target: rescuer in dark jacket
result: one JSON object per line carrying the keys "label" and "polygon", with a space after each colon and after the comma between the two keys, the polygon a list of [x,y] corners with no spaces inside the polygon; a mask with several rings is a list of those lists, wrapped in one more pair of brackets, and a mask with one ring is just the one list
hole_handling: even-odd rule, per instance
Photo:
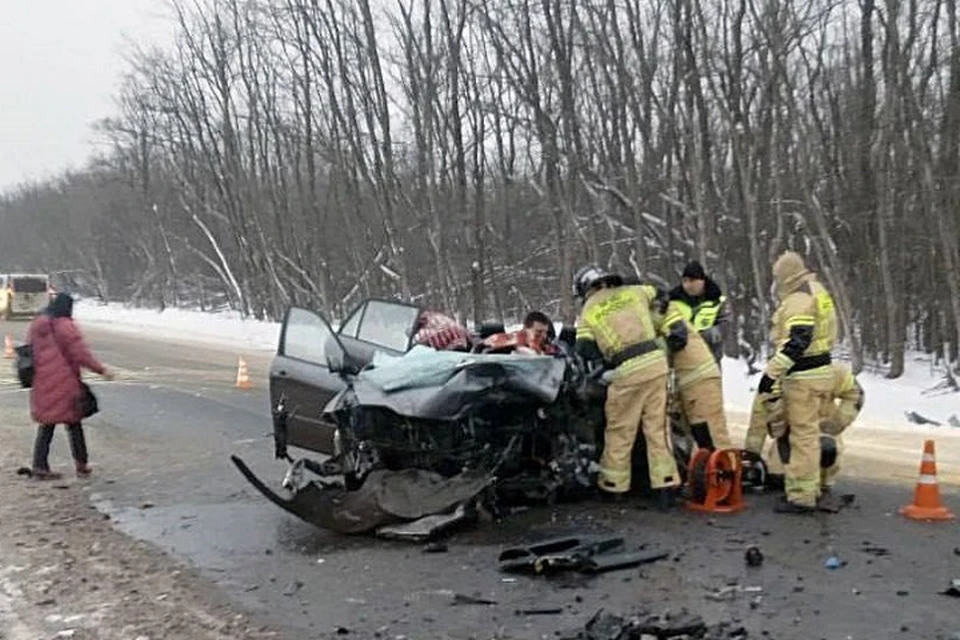
{"label": "rescuer in dark jacket", "polygon": [[691,261],[685,267],[681,276],[681,284],[670,291],[669,297],[673,305],[700,334],[705,339],[718,363],[722,360],[722,325],[728,320],[729,312],[726,302],[726,298],[717,284],[707,276],[702,265],[696,261]]}

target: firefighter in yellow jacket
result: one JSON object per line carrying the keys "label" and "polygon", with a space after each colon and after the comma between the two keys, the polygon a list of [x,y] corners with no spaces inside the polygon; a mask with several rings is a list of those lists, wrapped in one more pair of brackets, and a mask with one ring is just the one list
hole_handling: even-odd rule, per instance
{"label": "firefighter in yellow jacket", "polygon": [[665,338],[681,407],[692,437],[699,448],[728,449],[732,447],[724,413],[721,369],[706,340],[685,317],[677,302],[671,300],[661,326],[661,335]]}
{"label": "firefighter in yellow jacket", "polygon": [[[770,435],[783,441],[777,443],[785,466],[785,496],[775,509],[781,513],[809,513],[815,510],[820,493],[820,452],[819,421],[825,405],[830,402],[833,383],[831,354],[837,335],[837,318],[833,298],[815,275],[807,269],[802,258],[794,252],[786,251],[773,264],[773,272],[779,305],[773,317],[771,340],[776,351],[767,363],[757,391],[773,417],[768,423]],[[781,393],[774,394],[778,383]]]}
{"label": "firefighter in yellow jacket", "polygon": [[605,403],[606,426],[598,480],[599,489],[610,494],[623,494],[631,488],[631,458],[638,431],[642,424],[651,486],[658,495],[662,507],[672,506],[680,478],[669,440],[667,413],[667,380],[668,368],[666,354],[657,342],[658,325],[652,312],[660,295],[652,286],[626,285],[621,277],[593,265],[579,269],[574,278],[574,294],[584,302],[577,324],[576,351],[585,362],[600,365],[612,372]]}
{"label": "firefighter in yellow jacket", "polygon": [[[829,492],[841,467],[841,457],[843,450],[842,434],[854,421],[862,409],[864,401],[864,391],[846,363],[834,362],[832,366],[832,389],[830,401],[823,405],[819,423],[821,447],[820,470],[820,482],[821,492]],[[758,395],[754,402],[744,448],[746,458],[752,462],[762,458],[764,462],[764,474],[771,480],[770,484],[781,484],[784,468],[779,449],[774,441],[764,450],[768,429],[767,425],[770,417],[762,398]]]}

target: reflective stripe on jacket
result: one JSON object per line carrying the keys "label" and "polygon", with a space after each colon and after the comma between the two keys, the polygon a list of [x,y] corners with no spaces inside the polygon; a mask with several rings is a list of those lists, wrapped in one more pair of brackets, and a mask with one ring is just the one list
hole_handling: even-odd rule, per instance
{"label": "reflective stripe on jacket", "polygon": [[695,305],[691,305],[688,301],[680,299],[670,301],[677,305],[677,309],[683,316],[699,332],[707,330],[716,325],[726,300],[726,296],[721,295],[720,298],[715,300],[711,299],[704,300]]}
{"label": "reflective stripe on jacket", "polygon": [[[652,309],[657,293],[654,287],[646,285],[632,285],[601,289],[590,294],[586,300],[577,325],[577,341],[593,341],[606,362],[616,360],[618,354],[631,347],[653,341],[657,338],[659,325],[655,324]],[[638,382],[667,374],[666,354],[660,349],[656,349],[628,359],[616,368],[616,376],[623,376],[643,370],[643,376],[638,375]]]}
{"label": "reflective stripe on jacket", "polygon": [[[809,328],[811,335],[810,341],[803,350],[799,360],[830,354],[836,340],[838,323],[834,302],[829,292],[820,284],[815,275],[808,273],[796,281],[790,290],[781,292],[782,299],[773,317],[771,331],[771,342],[775,352],[768,362],[764,373],[776,380],[787,374],[798,362],[784,351],[794,336],[794,329]],[[829,364],[806,371],[794,373],[793,377],[822,377],[830,374]]]}
{"label": "reflective stripe on jacket", "polygon": [[670,355],[672,369],[676,372],[676,380],[678,389],[683,389],[701,380],[721,377],[721,370],[705,339],[696,331],[683,312],[684,305],[675,300],[670,302],[665,316],[660,326],[660,335],[665,338],[670,333],[670,328],[676,321],[685,323],[687,331],[687,342],[685,348]]}

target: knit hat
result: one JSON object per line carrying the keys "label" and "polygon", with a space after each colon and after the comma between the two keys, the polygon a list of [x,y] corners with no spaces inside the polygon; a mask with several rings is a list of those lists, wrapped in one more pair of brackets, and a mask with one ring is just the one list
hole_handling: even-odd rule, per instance
{"label": "knit hat", "polygon": [[706,280],[706,274],[702,265],[697,261],[690,261],[684,268],[682,274],[682,278],[685,278],[697,280]]}

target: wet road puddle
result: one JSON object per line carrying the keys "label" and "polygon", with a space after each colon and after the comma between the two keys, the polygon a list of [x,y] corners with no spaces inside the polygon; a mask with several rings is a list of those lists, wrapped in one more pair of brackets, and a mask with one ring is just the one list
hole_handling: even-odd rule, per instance
{"label": "wet road puddle", "polygon": [[[495,568],[501,545],[473,531],[451,539],[448,553],[424,554],[421,545],[384,541],[369,537],[345,537],[325,532],[278,512],[272,505],[240,502],[203,504],[121,505],[102,494],[91,494],[91,501],[123,533],[150,543],[197,568],[200,573],[226,590],[236,602],[265,618],[301,629],[327,631],[336,628],[371,631],[388,629],[392,633],[412,637],[431,628],[481,629],[498,617],[501,625],[530,628],[531,620],[516,614],[514,610],[542,607],[545,602],[564,611],[559,615],[550,615],[549,628],[561,621],[570,623],[578,619],[581,606],[571,607],[575,592],[551,587],[545,595],[541,581],[502,576]],[[497,605],[472,604],[474,598],[491,601]]]}
{"label": "wet road puddle", "polygon": [[228,568],[239,559],[249,558],[251,554],[266,554],[267,550],[299,554],[317,545],[317,538],[323,534],[309,525],[282,516],[269,504],[248,504],[236,502],[216,504],[184,504],[157,506],[147,503],[137,506],[120,506],[100,495],[93,495],[91,500],[98,510],[110,516],[115,526],[127,535],[153,543],[165,550],[188,559],[200,568]]}

